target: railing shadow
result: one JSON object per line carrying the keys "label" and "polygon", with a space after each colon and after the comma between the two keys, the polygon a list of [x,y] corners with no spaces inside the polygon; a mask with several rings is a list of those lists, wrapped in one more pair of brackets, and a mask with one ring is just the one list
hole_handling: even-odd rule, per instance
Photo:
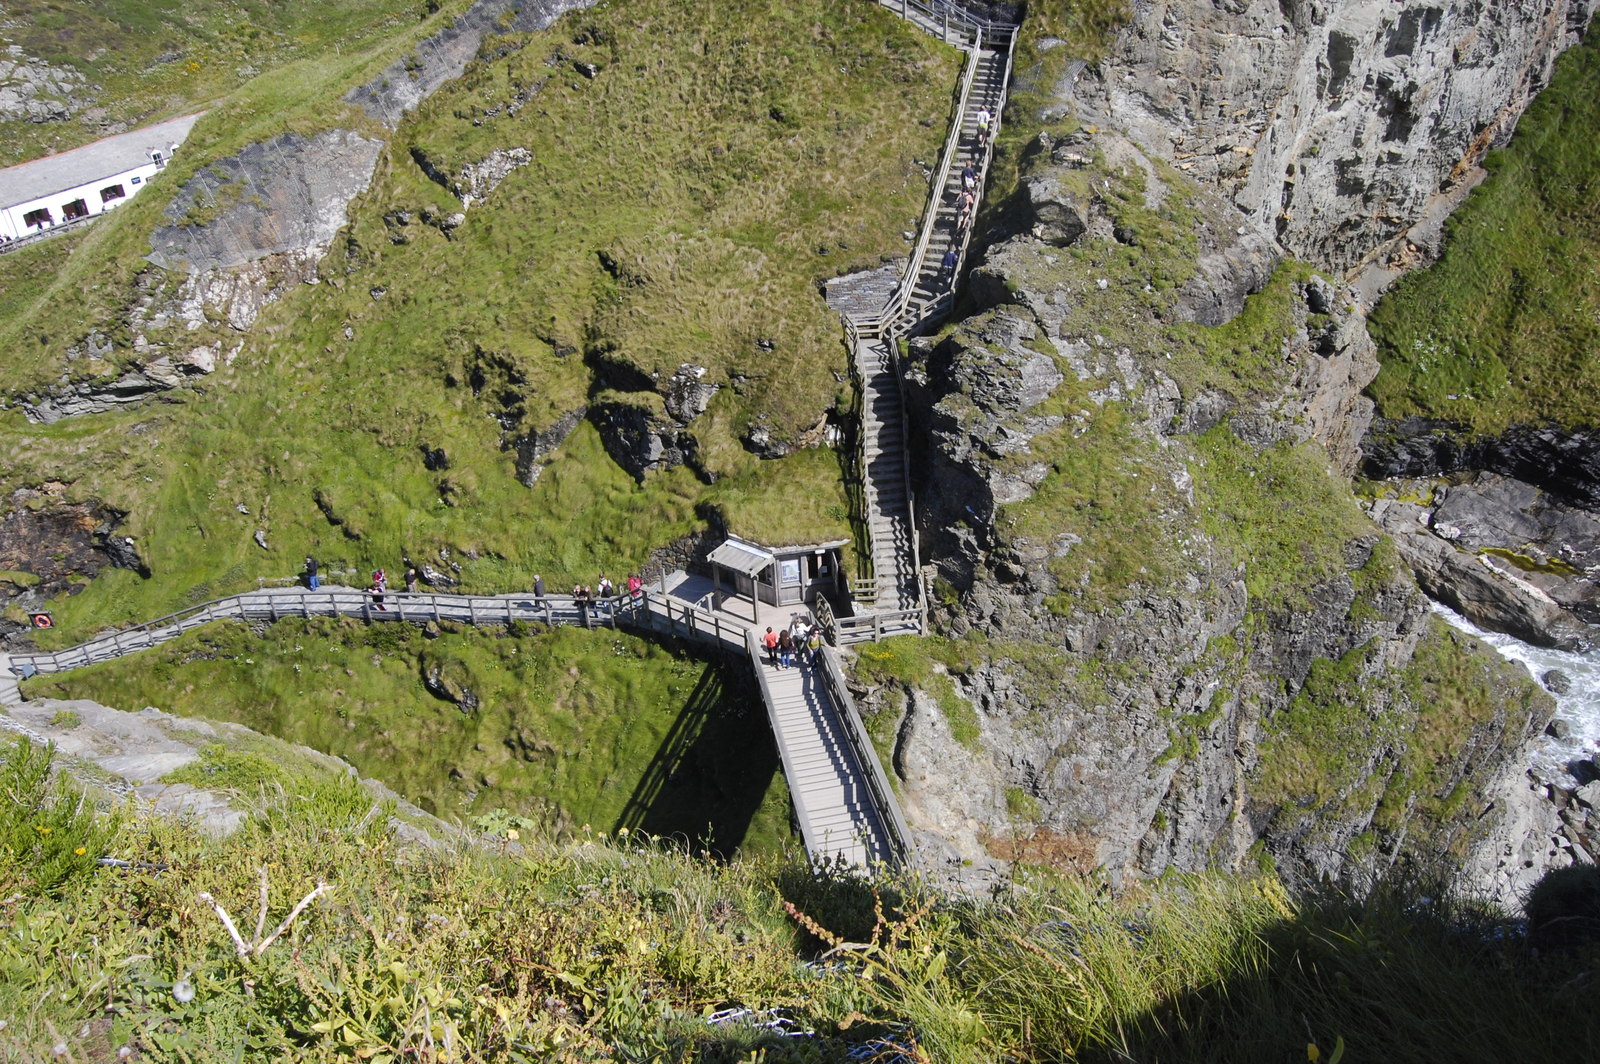
{"label": "railing shadow", "polygon": [[778,754],[759,703],[748,698],[749,685],[732,682],[731,670],[742,668],[742,664],[712,663],[704,669],[673,724],[641,776],[614,827],[676,840],[696,850],[705,849],[721,859],[736,854],[780,767]]}

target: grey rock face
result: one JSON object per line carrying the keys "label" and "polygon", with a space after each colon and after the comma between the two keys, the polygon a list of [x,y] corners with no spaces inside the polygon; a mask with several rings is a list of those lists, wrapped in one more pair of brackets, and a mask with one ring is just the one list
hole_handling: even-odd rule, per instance
{"label": "grey rock face", "polygon": [[1438,202],[1454,203],[1477,178],[1477,165],[1486,151],[1506,141],[1530,98],[1547,82],[1554,59],[1576,41],[1596,10],[1594,0],[1484,0],[1472,3],[1441,3],[1436,0],[1237,0],[1225,4],[1175,0],[1141,1],[1097,80],[1080,76],[1075,97],[1158,155],[1227,195],[1248,217],[1250,226],[1277,239],[1291,254],[1330,269],[1348,270],[1428,216]]}
{"label": "grey rock face", "polygon": [[58,68],[24,54],[20,46],[10,45],[0,57],[0,120],[23,120],[40,123],[66,120],[86,106],[89,90],[84,75],[69,68]]}
{"label": "grey rock face", "polygon": [[515,147],[510,149],[497,149],[484,159],[476,163],[463,166],[457,194],[468,209],[476,202],[486,198],[508,176],[517,169],[527,165],[532,161],[531,153],[525,148]]}
{"label": "grey rock face", "polygon": [[1429,477],[1464,471],[1488,470],[1521,480],[1588,510],[1600,512],[1600,434],[1590,430],[1572,430],[1554,426],[1513,426],[1498,436],[1472,436],[1459,425],[1438,419],[1408,418],[1379,420],[1363,440],[1363,473],[1372,478]]}
{"label": "grey rock face", "polygon": [[[1061,141],[1041,137],[1025,155],[1018,200],[970,274],[974,314],[934,342],[912,342],[908,382],[922,555],[944,581],[946,634],[975,636],[973,658],[951,682],[977,714],[981,741],[957,753],[918,701],[875,691],[868,701],[903,717],[895,763],[905,777],[914,827],[943,834],[952,853],[997,853],[994,840],[1021,832],[1043,851],[1084,854],[1091,865],[1145,872],[1238,864],[1261,842],[1290,876],[1371,882],[1404,854],[1429,861],[1474,845],[1499,855],[1511,844],[1517,875],[1486,857],[1480,880],[1507,891],[1555,858],[1549,834],[1524,857],[1512,835],[1543,814],[1531,805],[1522,820],[1496,788],[1527,786],[1527,740],[1545,726],[1551,703],[1485,651],[1478,654],[1496,711],[1450,750],[1470,810],[1397,827],[1373,796],[1406,780],[1382,739],[1353,752],[1339,797],[1283,801],[1261,775],[1293,714],[1333,663],[1351,671],[1349,695],[1372,721],[1411,721],[1424,712],[1393,678],[1411,665],[1425,632],[1467,654],[1462,637],[1437,633],[1420,590],[1374,529],[1343,539],[1345,570],[1304,589],[1304,606],[1263,619],[1251,600],[1249,566],[1209,533],[1195,435],[1223,429],[1251,448],[1310,442],[1326,448],[1334,471],[1353,473],[1372,407],[1360,394],[1378,368],[1363,316],[1364,294],[1322,277],[1293,282],[1279,345],[1258,345],[1246,381],[1183,365],[1181,322],[1222,326],[1266,283],[1284,252],[1340,271],[1369,258],[1470,184],[1477,133],[1501,137],[1592,5],[1484,3],[1450,11],[1414,2],[1146,2],[1093,82],[1084,71],[1054,109],[1076,112],[1085,130]],[[1138,543],[1170,566],[1167,583],[1144,587],[1134,561],[1115,559],[1133,584],[1097,603],[1058,584],[1059,562],[1105,546],[1072,533],[1094,519],[1097,492],[1146,499],[1168,538]],[[1044,443],[1091,433],[1103,417],[1118,418],[1131,461]],[[1520,589],[1486,583],[1483,596],[1540,624],[1563,625],[1559,606],[1532,617]],[[1165,230],[1123,207],[1141,189],[1150,214],[1177,195],[1185,222]],[[1175,270],[1137,249],[1155,239],[1168,256],[1193,233],[1194,270]],[[1054,476],[1078,459],[1099,471],[1100,482]],[[1052,534],[1050,513],[1083,515]],[[1217,647],[1239,648],[1232,664],[1218,659]],[[1456,49],[1479,58],[1453,69]],[[1463,553],[1422,529],[1447,555]]]}
{"label": "grey rock face", "polygon": [[596,0],[480,0],[467,11],[421,43],[415,52],[387,68],[377,79],[349,93],[345,99],[362,107],[370,117],[393,129],[405,113],[413,109],[441,85],[459,76],[476,55],[484,37],[490,33],[529,32],[543,29],[564,13],[592,6]]}
{"label": "grey rock face", "polygon": [[642,481],[648,472],[684,464],[686,456],[680,443],[678,427],[654,412],[650,406],[625,401],[598,402],[589,409],[589,418],[597,427],[608,452],[614,460],[636,478]]}
{"label": "grey rock face", "polygon": [[1586,627],[1573,619],[1548,595],[1516,573],[1511,565],[1495,565],[1490,558],[1464,550],[1431,530],[1428,510],[1416,504],[1380,499],[1372,506],[1372,517],[1389,534],[1428,595],[1445,604],[1482,627],[1511,634],[1535,645],[1582,651],[1594,642]]}
{"label": "grey rock face", "polygon": [[345,224],[348,203],[368,187],[383,143],[347,130],[329,130],[309,139],[293,133],[252,145],[197,172],[179,192],[164,214],[169,224],[153,233],[150,260],[164,268],[196,274],[239,266],[275,254],[315,250],[320,254]]}

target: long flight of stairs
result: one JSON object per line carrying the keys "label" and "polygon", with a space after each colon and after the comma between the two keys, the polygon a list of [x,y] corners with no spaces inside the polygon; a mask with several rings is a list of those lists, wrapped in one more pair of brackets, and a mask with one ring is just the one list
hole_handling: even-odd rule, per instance
{"label": "long flight of stairs", "polygon": [[971,233],[971,222],[961,224],[962,168],[970,162],[979,173],[979,194],[987,177],[989,155],[980,139],[979,114],[986,111],[990,116],[990,137],[998,130],[999,112],[1004,103],[1009,54],[1002,48],[985,47],[980,50],[971,91],[961,117],[962,126],[957,157],[948,170],[937,204],[938,217],[930,240],[920,261],[916,265],[911,300],[895,325],[904,326],[896,331],[910,332],[925,324],[924,318],[946,307],[960,268],[946,275],[941,266],[946,252],[954,247],[960,260],[964,260]]}
{"label": "long flight of stairs", "polygon": [[[977,172],[976,196],[981,197],[1009,78],[1012,30],[1009,26],[983,32],[969,24],[970,35],[962,42],[974,50],[972,82],[964,100],[952,157],[943,165],[944,181],[929,205],[933,216],[929,238],[915,261],[909,264],[902,283],[877,318],[852,317],[850,330],[856,341],[853,356],[862,391],[862,456],[866,523],[870,531],[876,598],[865,604],[879,611],[909,611],[922,605],[906,450],[905,410],[894,350],[895,337],[925,330],[949,312],[969,242],[975,212],[963,213],[963,169],[970,164]],[[929,31],[948,36],[949,15],[958,9],[944,5],[933,11],[909,7],[905,16]],[[879,0],[893,11],[907,7],[896,0]],[[956,251],[955,269],[945,266],[946,253]],[[980,116],[989,115],[986,136]]]}

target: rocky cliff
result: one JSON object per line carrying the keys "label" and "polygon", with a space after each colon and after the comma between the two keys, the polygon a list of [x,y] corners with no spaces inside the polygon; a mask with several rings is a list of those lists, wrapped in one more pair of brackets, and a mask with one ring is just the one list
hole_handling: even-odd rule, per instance
{"label": "rocky cliff", "polygon": [[[1513,670],[1431,620],[1408,561],[1356,505],[1342,479],[1357,470],[1372,406],[1360,393],[1378,369],[1363,317],[1371,294],[1396,270],[1425,258],[1440,221],[1587,21],[1593,4],[1142,2],[1098,69],[1051,60],[1019,69],[1019,124],[1042,130],[1022,149],[1017,191],[991,215],[988,246],[969,277],[975,306],[959,324],[910,347],[911,406],[923,445],[918,518],[944,607],[946,699],[879,688],[874,697],[897,720],[895,756],[913,823],[949,840],[951,858],[1063,859],[1146,873],[1271,857],[1293,877],[1368,879],[1401,862],[1446,869],[1474,852],[1475,886],[1512,898],[1532,864],[1561,859],[1544,815],[1529,847],[1506,841],[1537,818],[1505,797],[1526,790],[1526,744],[1548,721],[1552,704]],[[976,711],[976,731],[952,726],[962,702]]]}
{"label": "rocky cliff", "polygon": [[1445,2],[1441,0],[1217,0],[1211,3],[1141,0],[1099,77],[1081,80],[1075,96],[1082,106],[1126,129],[1139,144],[1229,197],[1252,229],[1273,236],[1289,254],[1340,272],[1402,253],[1412,227],[1441,218],[1481,176],[1477,166],[1486,151],[1508,139],[1528,101],[1548,82],[1555,58],[1578,39],[1596,10],[1593,0]]}

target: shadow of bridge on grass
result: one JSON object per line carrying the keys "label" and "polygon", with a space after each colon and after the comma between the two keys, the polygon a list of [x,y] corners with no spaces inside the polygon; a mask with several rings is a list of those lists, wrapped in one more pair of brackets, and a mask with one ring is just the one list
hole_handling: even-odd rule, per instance
{"label": "shadow of bridge on grass", "polygon": [[751,823],[782,767],[761,702],[749,698],[749,685],[737,683],[734,674],[742,665],[732,661],[707,664],[613,827],[676,840],[697,850],[704,849],[721,858],[732,857],[744,841]]}

